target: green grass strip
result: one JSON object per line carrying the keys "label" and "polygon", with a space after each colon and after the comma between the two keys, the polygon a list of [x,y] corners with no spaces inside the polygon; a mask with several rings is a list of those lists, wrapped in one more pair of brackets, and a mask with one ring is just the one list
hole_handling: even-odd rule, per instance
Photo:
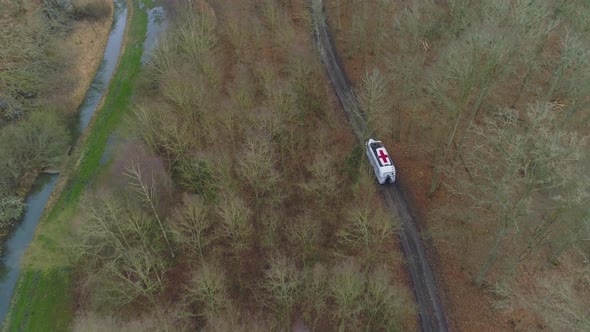
{"label": "green grass strip", "polygon": [[52,262],[48,267],[36,266],[35,263],[23,265],[22,270],[7,318],[3,325],[3,331],[62,331],[71,329],[73,319],[72,278],[72,271],[59,246],[59,237],[55,238],[55,230],[67,230],[72,220],[72,213],[76,208],[82,194],[87,185],[92,183],[101,169],[100,160],[106,148],[108,139],[131,106],[132,96],[137,76],[141,69],[141,58],[147,26],[147,17],[146,8],[140,8],[140,3],[148,4],[147,0],[133,1],[133,9],[129,12],[126,44],[117,70],[109,86],[104,104],[97,114],[81,152],[81,161],[77,167],[71,171],[65,188],[45,218],[39,224],[37,234],[31,244],[31,249],[48,249],[43,252],[43,259]]}

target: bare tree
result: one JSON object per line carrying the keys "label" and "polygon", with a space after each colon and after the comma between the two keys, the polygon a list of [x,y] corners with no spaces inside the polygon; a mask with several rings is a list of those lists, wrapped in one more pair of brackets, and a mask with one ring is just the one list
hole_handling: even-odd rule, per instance
{"label": "bare tree", "polygon": [[276,248],[281,240],[281,235],[280,231],[283,224],[282,221],[283,221],[281,213],[282,211],[282,206],[275,207],[270,207],[264,208],[257,218],[258,224],[261,229],[260,233],[260,242],[263,247],[270,249]]}
{"label": "bare tree", "polygon": [[[551,241],[553,248],[550,259],[553,264],[557,264],[558,260],[567,249],[576,246],[588,254],[590,253],[589,246],[585,245],[590,239],[590,211],[584,211],[580,206],[572,212],[575,213],[567,213],[559,218],[555,216],[553,223],[562,221],[567,226],[558,228],[557,234],[552,234]],[[548,226],[554,226],[550,224],[544,227],[549,228]],[[588,206],[587,202],[584,206]],[[586,193],[586,199],[588,198]]]}
{"label": "bare tree", "polygon": [[285,257],[279,257],[273,259],[270,264],[270,268],[266,272],[262,287],[269,293],[271,301],[267,304],[276,314],[281,324],[285,326],[289,326],[291,319],[291,313],[294,306],[298,301],[301,283],[302,279],[301,274],[296,268],[293,263],[288,261]]}
{"label": "bare tree", "polygon": [[377,268],[367,279],[367,288],[365,298],[365,316],[367,320],[367,330],[398,330],[402,329],[402,320],[410,314],[414,312],[415,309],[410,302],[409,294],[403,292],[403,289],[397,288],[392,285],[390,278],[390,273],[384,268]]}
{"label": "bare tree", "polygon": [[570,275],[551,278],[541,279],[538,283],[538,291],[530,296],[522,296],[526,302],[525,306],[531,308],[541,316],[545,321],[550,329],[557,330],[586,331],[590,329],[590,316],[587,309],[587,300],[579,290],[585,284],[587,285],[590,280],[590,271],[587,266],[582,269],[579,269]]}
{"label": "bare tree", "polygon": [[209,53],[218,44],[217,36],[215,32],[216,24],[216,20],[215,16],[200,10],[195,10],[195,1],[189,1],[185,3],[186,8],[182,12],[183,18],[178,22],[181,22],[174,31],[173,36],[179,50],[189,59],[193,60],[207,76],[208,70],[205,63],[200,63],[194,59],[211,58]]}
{"label": "bare tree", "polygon": [[160,293],[164,287],[164,273],[166,269],[166,264],[162,259],[151,252],[145,252],[143,247],[126,251],[118,261],[108,261],[99,272],[98,275],[105,274],[107,283],[112,280],[114,284],[109,288],[110,292],[109,296],[118,301],[120,305],[131,303],[140,296],[146,297],[153,303],[155,299],[155,294]]}
{"label": "bare tree", "polygon": [[143,173],[142,169],[139,163],[135,161],[131,161],[129,165],[126,168],[125,174],[130,180],[130,184],[140,199],[151,211],[157,222],[161,232],[164,238],[170,254],[174,259],[175,255],[170,242],[162,219],[156,207],[157,206],[158,194],[154,174],[147,176]]}
{"label": "bare tree", "polygon": [[222,316],[226,311],[231,309],[231,301],[228,292],[228,282],[225,274],[222,269],[209,263],[204,263],[193,275],[185,290],[183,301],[186,306],[191,307],[192,312],[188,313],[190,315],[202,316],[209,320]]}
{"label": "bare tree", "polygon": [[379,0],[376,9],[376,13],[373,13],[376,19],[373,35],[372,52],[374,55],[380,55],[384,44],[388,36],[388,32],[386,28],[386,20],[391,12],[392,4],[392,0]]}
{"label": "bare tree", "polygon": [[482,3],[473,3],[468,0],[451,0],[448,2],[449,10],[449,22],[447,28],[452,35],[457,36],[468,30],[468,29],[477,18],[477,14],[479,10]]}
{"label": "bare tree", "polygon": [[329,286],[328,288],[329,280],[329,272],[327,268],[320,263],[316,263],[312,269],[308,270],[303,281],[302,289],[304,302],[308,305],[303,306],[305,311],[308,312],[312,319],[311,326],[312,331],[316,329],[317,324],[322,317],[324,317],[328,306]]}
{"label": "bare tree", "polygon": [[362,79],[361,85],[356,92],[361,110],[368,116],[370,127],[383,136],[392,133],[391,125],[394,123],[389,117],[391,113],[391,102],[388,98],[388,78],[381,74],[379,70],[375,68],[371,72],[366,71]]}
{"label": "bare tree", "polygon": [[134,317],[126,318],[118,317],[121,315],[111,314],[106,314],[94,311],[84,311],[80,310],[73,319],[72,328],[73,332],[89,332],[112,331],[168,331],[172,329],[185,331],[191,329],[191,325],[188,322],[179,320],[177,316],[176,308],[167,306],[161,305],[142,314]]}
{"label": "bare tree", "polygon": [[178,66],[175,45],[172,34],[168,32],[164,32],[162,36],[159,38],[157,47],[153,51],[145,70],[150,74],[146,75],[150,78],[151,83],[156,84],[162,76],[171,71]]}
{"label": "bare tree", "polygon": [[369,19],[369,3],[365,2],[358,2],[354,1],[352,4],[352,9],[353,13],[350,18],[349,39],[351,43],[350,50],[352,55],[362,55],[365,62],[366,62],[367,49],[369,36],[368,35],[369,29],[368,25]]}
{"label": "bare tree", "polygon": [[337,234],[340,242],[346,247],[355,250],[360,250],[366,259],[368,267],[370,266],[378,255],[383,245],[390,237],[396,227],[396,223],[392,220],[391,215],[381,208],[376,208],[369,206],[361,206],[351,210],[347,218],[348,223]]}
{"label": "bare tree", "polygon": [[218,214],[221,218],[221,229],[222,235],[228,238],[232,247],[237,249],[241,249],[247,246],[250,242],[253,231],[253,227],[250,220],[252,213],[244,200],[235,194],[231,193],[223,197],[217,209]]}
{"label": "bare tree", "polygon": [[520,82],[516,97],[510,106],[515,107],[525,90],[530,84],[531,79],[542,69],[544,59],[543,54],[550,35],[554,32],[558,25],[558,21],[550,17],[551,11],[546,2],[536,0],[532,2],[520,0],[514,2],[513,7],[506,4],[495,14],[493,18],[506,17],[512,33],[513,52],[514,63],[513,63],[515,74]]}
{"label": "bare tree", "polygon": [[157,105],[157,107],[152,107],[144,105],[139,105],[133,109],[133,116],[135,121],[132,125],[133,131],[135,136],[143,141],[149,149],[160,154],[171,162],[176,162],[184,155],[189,152],[191,148],[198,144],[198,140],[192,133],[192,124],[178,117],[165,105]]}
{"label": "bare tree", "polygon": [[[519,119],[513,111],[507,111],[496,114],[494,118],[488,120],[485,128],[473,127],[471,139],[475,142],[470,153],[466,156],[473,180],[461,179],[456,169],[449,169],[446,175],[459,181],[455,185],[448,188],[474,204],[474,209],[482,209],[482,216],[489,215],[489,221],[495,225],[497,233],[487,256],[474,280],[476,284],[481,285],[502,247],[504,241],[510,232],[518,231],[525,222],[536,221],[537,226],[529,229],[544,228],[543,223],[552,221],[542,215],[549,213],[555,205],[543,197],[556,197],[577,180],[575,169],[579,166],[578,161],[588,139],[565,131],[554,128],[554,115],[550,104],[531,107],[523,119]],[[544,202],[544,206],[536,209],[534,215],[529,208],[533,202]]]}
{"label": "bare tree", "polygon": [[287,237],[290,243],[295,246],[294,252],[294,256],[300,258],[304,266],[306,266],[311,262],[317,260],[321,248],[320,246],[321,224],[317,217],[316,217],[308,211],[291,222],[286,225],[286,231]]}
{"label": "bare tree", "polygon": [[203,251],[214,241],[215,237],[213,230],[213,224],[214,220],[209,210],[210,209],[201,198],[191,196],[186,196],[184,199],[184,204],[178,208],[172,217],[171,232],[174,236],[177,243],[187,250],[192,253],[198,253],[203,260]]}
{"label": "bare tree", "polygon": [[269,30],[274,31],[278,28],[279,24],[283,24],[284,23],[281,16],[282,10],[281,5],[276,1],[270,0],[266,0],[262,2],[261,8],[263,15],[266,20],[269,27]]}
{"label": "bare tree", "polygon": [[277,192],[277,185],[280,177],[274,166],[278,160],[275,154],[269,137],[261,137],[257,139],[251,139],[246,142],[242,156],[239,161],[238,173],[244,178],[254,193],[257,200]]}
{"label": "bare tree", "polygon": [[330,295],[335,304],[335,315],[338,322],[338,330],[343,331],[349,329],[353,329],[359,323],[358,320],[363,308],[362,302],[365,286],[366,277],[360,270],[359,265],[350,261],[346,261],[334,267],[332,271],[332,275],[329,282]]}
{"label": "bare tree", "polygon": [[71,251],[76,258],[85,261],[85,267],[88,271],[87,284],[93,290],[92,298],[99,306],[103,305],[110,309],[114,309],[140,299],[146,299],[153,302],[155,295],[162,291],[164,286],[164,275],[169,265],[160,253],[162,242],[158,231],[154,232],[155,219],[124,199],[114,197],[108,193],[102,193],[87,200],[90,205],[89,214],[79,230]]}
{"label": "bare tree", "polygon": [[336,173],[333,171],[336,167],[329,153],[322,150],[317,152],[312,163],[307,166],[308,171],[311,173],[311,180],[305,183],[300,185],[308,197],[312,197],[319,202],[324,203],[329,201],[334,197],[338,195],[338,182]]}
{"label": "bare tree", "polygon": [[8,179],[12,178],[16,180],[23,174],[28,172],[35,173],[47,168],[57,167],[66,151],[69,139],[66,126],[62,123],[58,114],[50,111],[36,111],[20,122],[2,127],[0,134],[0,155],[2,155],[2,162],[0,162],[0,173],[4,173],[4,176],[8,175]]}
{"label": "bare tree", "polygon": [[[462,122],[464,113],[469,115],[466,128],[470,125],[477,114],[494,83],[503,76],[497,72],[505,59],[508,44],[496,35],[485,32],[474,32],[459,40],[447,48],[438,65],[439,73],[432,81],[430,88],[432,93],[435,97],[439,108],[444,109],[445,125],[447,129],[444,140],[444,145],[437,156],[429,192],[430,196],[437,190],[440,178],[440,168],[448,162],[453,147]],[[463,56],[466,52],[471,55],[467,57]]]}
{"label": "bare tree", "polygon": [[556,60],[550,77],[548,83],[549,85],[549,89],[546,95],[547,99],[550,100],[554,99],[555,94],[568,80],[568,76],[576,73],[587,66],[590,53],[583,45],[578,34],[572,31],[568,31],[563,39],[561,53],[557,60]]}

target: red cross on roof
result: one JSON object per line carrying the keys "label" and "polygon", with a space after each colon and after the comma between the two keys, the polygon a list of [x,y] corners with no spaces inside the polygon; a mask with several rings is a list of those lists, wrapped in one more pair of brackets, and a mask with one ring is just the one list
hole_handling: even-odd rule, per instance
{"label": "red cross on roof", "polygon": [[388,164],[388,156],[384,151],[384,149],[378,149],[378,158],[381,159],[383,164]]}

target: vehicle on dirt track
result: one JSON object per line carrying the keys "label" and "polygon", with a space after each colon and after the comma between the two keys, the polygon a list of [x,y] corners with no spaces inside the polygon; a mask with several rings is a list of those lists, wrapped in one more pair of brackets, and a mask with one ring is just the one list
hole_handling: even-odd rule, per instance
{"label": "vehicle on dirt track", "polygon": [[377,179],[380,184],[384,184],[388,182],[394,183],[396,178],[396,172],[395,167],[392,160],[384,146],[382,142],[371,139],[370,138],[366,144],[366,153],[370,163],[373,168],[375,174]]}

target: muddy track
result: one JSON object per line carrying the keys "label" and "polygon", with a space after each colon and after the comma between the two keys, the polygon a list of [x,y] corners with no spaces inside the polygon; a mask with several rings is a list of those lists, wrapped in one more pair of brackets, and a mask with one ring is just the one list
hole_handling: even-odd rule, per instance
{"label": "muddy track", "polygon": [[[422,331],[448,331],[447,322],[439,296],[436,281],[429,264],[413,217],[398,183],[395,184],[382,186],[380,191],[387,205],[393,212],[397,220],[401,221],[402,227],[398,235],[406,258],[407,266],[412,281],[420,318]],[[348,80],[334,48],[325,17],[323,1],[314,0],[315,5],[310,0],[314,25],[314,32],[319,52],[335,91],[350,122],[358,139],[364,144],[371,134],[368,129],[364,115],[359,111],[359,107]]]}

